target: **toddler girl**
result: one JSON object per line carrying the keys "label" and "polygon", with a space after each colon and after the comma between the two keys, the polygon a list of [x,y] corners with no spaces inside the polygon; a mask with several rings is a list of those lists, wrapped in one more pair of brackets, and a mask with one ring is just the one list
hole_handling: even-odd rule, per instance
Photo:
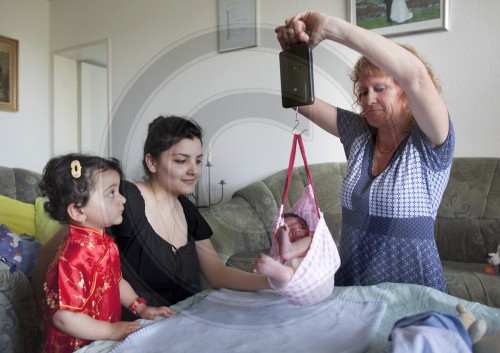
{"label": "toddler girl", "polygon": [[176,313],[168,307],[149,307],[143,299],[138,297],[130,285],[122,277],[118,250],[112,239],[105,232],[103,228],[121,223],[125,200],[118,190],[122,174],[118,160],[78,154],[69,154],[51,159],[45,167],[40,187],[41,191],[48,199],[44,206],[49,215],[60,222],[69,224],[68,233],[59,245],[58,250],[49,267],[44,282],[44,300],[42,305],[44,322],[43,352],[72,352],[88,344],[93,340],[120,340],[141,328],[140,322],[121,322],[121,305],[127,307],[136,315],[146,319],[154,319],[155,315],[169,316]]}

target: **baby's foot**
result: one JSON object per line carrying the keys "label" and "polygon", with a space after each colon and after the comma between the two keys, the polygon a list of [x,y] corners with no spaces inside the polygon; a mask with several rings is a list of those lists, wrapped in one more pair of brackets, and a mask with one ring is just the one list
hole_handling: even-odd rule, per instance
{"label": "baby's foot", "polygon": [[268,276],[270,281],[272,285],[278,288],[285,287],[291,279],[295,271],[290,267],[282,264],[270,257],[264,254],[260,254],[253,262],[253,272],[258,273]]}

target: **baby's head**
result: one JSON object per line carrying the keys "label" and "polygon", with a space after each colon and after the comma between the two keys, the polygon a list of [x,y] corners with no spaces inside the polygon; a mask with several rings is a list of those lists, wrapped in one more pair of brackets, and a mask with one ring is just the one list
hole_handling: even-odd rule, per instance
{"label": "baby's head", "polygon": [[99,174],[108,171],[112,171],[116,172],[119,178],[122,179],[123,173],[119,161],[113,158],[107,159],[96,156],[73,153],[53,158],[46,164],[43,173],[42,180],[39,186],[42,195],[48,198],[44,205],[45,209],[52,218],[64,224],[70,223],[67,209],[72,203],[78,208],[84,207],[88,202],[91,194],[97,186],[98,178]]}
{"label": "baby's head", "polygon": [[296,214],[292,213],[284,213],[284,222],[289,228],[289,236],[291,243],[301,238],[308,236],[310,233],[307,222],[301,217]]}

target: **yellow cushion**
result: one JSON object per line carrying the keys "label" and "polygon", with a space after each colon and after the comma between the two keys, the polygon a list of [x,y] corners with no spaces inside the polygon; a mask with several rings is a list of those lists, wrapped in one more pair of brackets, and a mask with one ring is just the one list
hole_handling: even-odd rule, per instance
{"label": "yellow cushion", "polygon": [[0,195],[0,224],[6,224],[11,231],[19,235],[25,234],[33,236],[36,234],[35,217],[35,206],[32,204],[26,203],[6,197],[7,196]]}
{"label": "yellow cushion", "polygon": [[60,229],[62,225],[57,221],[52,219],[46,212],[43,205],[46,199],[42,197],[38,197],[35,201],[35,206],[36,214],[35,218],[36,226],[36,238],[44,244],[48,242],[53,235]]}

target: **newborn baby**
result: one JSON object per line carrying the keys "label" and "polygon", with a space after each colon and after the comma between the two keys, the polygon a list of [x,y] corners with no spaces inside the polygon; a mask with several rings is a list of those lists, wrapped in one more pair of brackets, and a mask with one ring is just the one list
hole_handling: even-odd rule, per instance
{"label": "newborn baby", "polygon": [[312,241],[313,233],[309,229],[306,221],[299,216],[293,213],[284,213],[284,223],[276,232],[276,238],[279,249],[279,255],[282,262],[277,261],[269,256],[262,253],[253,261],[253,272],[262,274],[268,276],[270,284],[276,288],[282,288],[286,286],[292,278],[297,269],[306,255]]}

